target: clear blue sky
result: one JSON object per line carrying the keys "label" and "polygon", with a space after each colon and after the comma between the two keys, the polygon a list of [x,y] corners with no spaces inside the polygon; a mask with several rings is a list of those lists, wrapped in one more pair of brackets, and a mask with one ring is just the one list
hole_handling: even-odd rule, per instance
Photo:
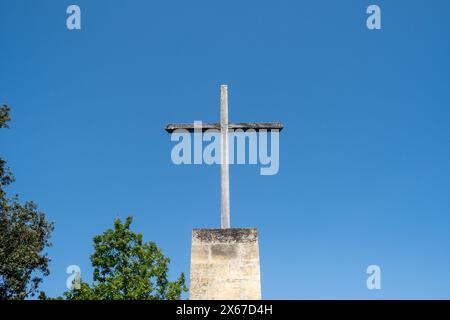
{"label": "clear blue sky", "polygon": [[[219,84],[230,85],[230,121],[281,121],[286,126],[280,137],[280,172],[274,176],[261,176],[257,166],[233,166],[231,170],[231,226],[259,228],[263,298],[271,299],[336,298],[450,298],[450,2],[446,0],[420,1],[323,1],[174,1],[0,0],[0,102],[12,106],[12,129],[0,131],[1,154],[12,168],[18,180],[8,191],[20,194],[22,200],[35,200],[56,226],[52,239],[54,246],[49,250],[51,274],[41,287],[52,297],[65,291],[67,265],[79,264],[84,279],[91,279],[92,237],[112,226],[113,218],[134,215],[134,229],[158,244],[171,259],[171,276],[183,271],[189,275],[191,229],[220,226],[218,166],[174,166],[169,157],[173,144],[163,128],[167,122],[216,121],[219,116]],[[65,25],[67,5],[74,3],[82,9],[82,31],[68,31]],[[366,27],[366,7],[377,3],[382,9],[382,31],[369,31]],[[366,266],[377,263],[382,270],[382,290],[366,289]]]}

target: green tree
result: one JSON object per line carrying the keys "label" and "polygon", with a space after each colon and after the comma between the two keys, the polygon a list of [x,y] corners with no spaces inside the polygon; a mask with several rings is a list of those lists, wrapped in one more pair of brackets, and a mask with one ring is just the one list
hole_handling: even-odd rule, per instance
{"label": "green tree", "polygon": [[109,229],[101,235],[94,237],[94,252],[91,256],[91,263],[94,268],[93,275],[93,282],[91,286],[80,279],[79,288],[70,290],[64,294],[65,298],[71,300],[161,300],[169,300],[180,299],[182,293],[187,291],[184,274],[182,272],[176,281],[168,281],[168,268],[170,259],[165,256],[154,242],[143,242],[142,235],[131,230],[132,217],[128,217],[124,223],[119,219],[114,220],[114,229]]}
{"label": "green tree", "polygon": [[[0,300],[13,299],[24,299],[36,294],[43,277],[49,274],[48,264],[49,260],[48,255],[44,252],[45,248],[50,246],[49,238],[53,229],[53,224],[47,221],[44,213],[37,211],[37,206],[32,202],[19,203],[18,195],[8,197],[4,188],[14,182],[14,177],[4,160],[0,158]],[[10,108],[3,104],[0,108],[0,128],[7,128],[10,120]]]}

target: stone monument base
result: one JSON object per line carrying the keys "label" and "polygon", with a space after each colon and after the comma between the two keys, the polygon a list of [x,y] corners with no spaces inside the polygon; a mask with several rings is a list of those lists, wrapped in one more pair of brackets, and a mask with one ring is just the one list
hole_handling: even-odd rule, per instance
{"label": "stone monument base", "polygon": [[256,300],[261,299],[260,270],[258,235],[256,228],[231,228],[229,229],[193,229],[192,234],[192,243],[190,277],[190,288],[189,299],[192,300]]}

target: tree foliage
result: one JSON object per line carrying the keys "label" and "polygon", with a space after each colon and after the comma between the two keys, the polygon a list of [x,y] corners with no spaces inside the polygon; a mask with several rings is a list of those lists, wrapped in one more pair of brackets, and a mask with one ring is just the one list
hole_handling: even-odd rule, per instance
{"label": "tree foliage", "polygon": [[[49,272],[48,266],[49,260],[48,255],[44,252],[45,248],[51,245],[49,239],[54,225],[47,221],[44,213],[38,211],[35,203],[31,202],[20,203],[17,195],[8,197],[4,188],[14,182],[14,177],[4,160],[0,158],[0,300],[13,299],[23,299],[35,295],[42,280],[42,276],[47,276]],[[0,107],[0,128],[7,128],[10,120],[10,109],[4,105]]]}
{"label": "tree foliage", "polygon": [[114,229],[109,229],[102,234],[94,237],[94,252],[91,257],[91,262],[94,269],[92,286],[80,280],[79,289],[74,288],[64,294],[66,299],[77,300],[166,300],[180,299],[182,293],[187,291],[184,274],[182,272],[177,280],[172,282],[168,280],[168,268],[170,259],[166,257],[154,242],[143,242],[142,235],[129,229],[133,219],[129,217],[123,222],[119,219],[114,220]]}

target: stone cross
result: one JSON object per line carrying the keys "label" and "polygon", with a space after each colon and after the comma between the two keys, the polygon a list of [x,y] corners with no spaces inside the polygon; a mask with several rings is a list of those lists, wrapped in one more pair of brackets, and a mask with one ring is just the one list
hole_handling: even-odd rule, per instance
{"label": "stone cross", "polygon": [[[220,123],[203,123],[201,130],[204,131],[211,129],[219,130],[221,134],[221,206],[221,228],[226,229],[230,228],[230,207],[229,184],[229,163],[228,140],[228,129],[235,130],[240,129],[244,131],[251,129],[256,131],[265,130],[275,130],[280,131],[283,129],[283,125],[278,122],[253,123],[228,123],[228,89],[227,85],[221,85],[220,89],[221,93],[220,100]],[[199,129],[192,124],[188,123],[183,123],[173,124],[174,123],[166,125],[165,129],[169,134],[178,129],[184,129],[190,132],[194,132]]]}

